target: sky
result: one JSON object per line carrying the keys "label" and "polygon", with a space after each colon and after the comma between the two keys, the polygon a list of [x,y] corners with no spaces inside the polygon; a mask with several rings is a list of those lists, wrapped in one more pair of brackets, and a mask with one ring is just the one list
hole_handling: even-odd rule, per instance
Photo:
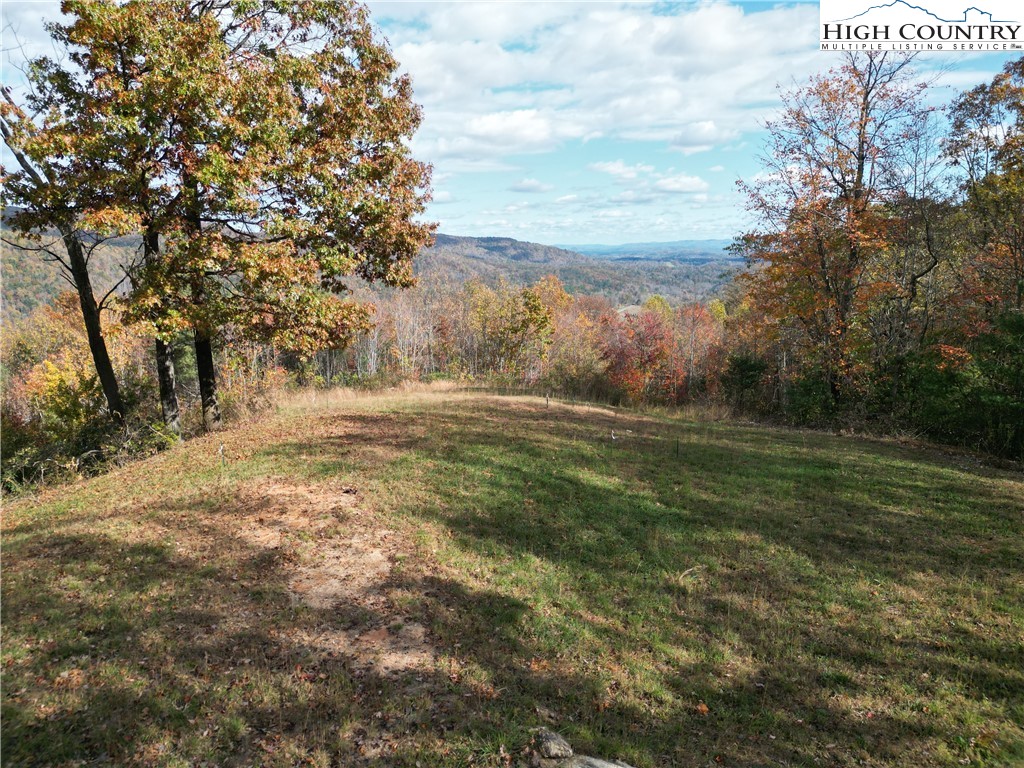
{"label": "sky", "polygon": [[[758,2],[695,0],[688,2],[569,2],[535,1],[395,2],[368,2],[372,18],[411,81],[425,119],[411,143],[415,157],[433,165],[433,199],[426,214],[446,235],[503,236],[549,244],[621,243],[734,237],[751,223],[736,181],[756,177],[765,140],[764,124],[780,107],[779,87],[789,88],[838,63],[840,54],[818,51],[818,1]],[[42,21],[60,18],[58,1],[0,0],[3,34],[3,83],[17,81],[16,65],[26,57],[51,53]],[[991,78],[1012,55],[943,53],[922,54],[917,63],[924,76],[938,76],[930,98],[939,103]]]}

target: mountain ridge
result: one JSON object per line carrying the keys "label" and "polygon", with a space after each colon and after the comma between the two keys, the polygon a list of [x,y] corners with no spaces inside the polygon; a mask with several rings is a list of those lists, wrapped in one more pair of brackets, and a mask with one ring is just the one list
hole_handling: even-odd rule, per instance
{"label": "mountain ridge", "polygon": [[726,239],[686,239],[688,240],[635,242],[614,245],[598,244],[566,244],[556,246],[586,255],[607,258],[638,257],[662,260],[668,257],[676,260],[691,259],[705,260],[709,258],[729,261],[738,260],[725,250],[733,241]]}
{"label": "mountain ridge", "polygon": [[[621,246],[592,246],[593,254],[502,236],[474,237],[438,233],[432,246],[423,249],[413,262],[416,274],[424,284],[458,284],[474,279],[493,285],[503,279],[516,284],[530,284],[546,276],[555,274],[572,294],[601,296],[616,305],[634,305],[657,293],[677,304],[707,299],[728,283],[739,262],[720,247],[729,241],[719,240],[629,244]],[[61,278],[57,267],[28,250],[5,244],[2,254],[2,317],[5,322],[29,315],[36,307],[53,301],[59,293],[70,288]],[[98,290],[106,290],[121,277],[121,265],[134,254],[138,238],[125,237],[105,244],[96,252],[94,282]],[[4,221],[4,232],[11,233]],[[365,286],[372,292],[376,286]]]}

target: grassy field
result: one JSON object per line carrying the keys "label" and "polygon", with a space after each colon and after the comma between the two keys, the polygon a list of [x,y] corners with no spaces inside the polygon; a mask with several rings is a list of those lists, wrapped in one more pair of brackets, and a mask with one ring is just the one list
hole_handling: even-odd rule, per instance
{"label": "grassy field", "polygon": [[518,398],[436,393],[306,400],[257,423],[197,440],[103,477],[6,503],[3,515],[3,765],[288,766],[507,766],[519,764],[530,728],[545,724],[564,734],[578,750],[638,766],[999,766],[1024,764],[1024,475],[987,467],[973,457],[883,442],[724,423],[704,423]]}

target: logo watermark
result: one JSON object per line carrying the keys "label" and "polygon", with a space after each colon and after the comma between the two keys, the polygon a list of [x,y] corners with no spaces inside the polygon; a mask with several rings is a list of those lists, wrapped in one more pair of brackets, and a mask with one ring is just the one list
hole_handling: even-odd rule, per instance
{"label": "logo watermark", "polygon": [[1016,0],[820,0],[820,47],[821,51],[860,50],[945,51],[951,52],[1024,51],[1024,6]]}

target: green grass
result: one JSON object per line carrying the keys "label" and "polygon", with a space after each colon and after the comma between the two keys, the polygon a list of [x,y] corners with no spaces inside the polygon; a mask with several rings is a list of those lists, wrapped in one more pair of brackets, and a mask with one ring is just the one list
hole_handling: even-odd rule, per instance
{"label": "green grass", "polygon": [[[550,725],[582,751],[647,766],[996,766],[1024,764],[1024,479],[1018,472],[988,468],[970,456],[822,434],[565,407],[534,399],[435,394],[368,398],[284,411],[265,422],[201,439],[102,478],[7,504],[3,526],[3,756],[5,765],[139,764],[144,765],[504,765],[517,762],[531,726]],[[368,526],[393,531],[399,543],[382,602],[311,608],[289,595],[290,574]],[[396,634],[408,621],[426,626],[437,662],[403,675],[384,675],[318,645],[314,638],[333,628],[383,625]],[[328,527],[285,537],[276,549],[257,548],[244,534],[252,515],[279,516],[282,505],[262,500],[268,477],[334,499],[354,485],[356,505]],[[216,451],[222,441],[229,461],[222,467]]]}

